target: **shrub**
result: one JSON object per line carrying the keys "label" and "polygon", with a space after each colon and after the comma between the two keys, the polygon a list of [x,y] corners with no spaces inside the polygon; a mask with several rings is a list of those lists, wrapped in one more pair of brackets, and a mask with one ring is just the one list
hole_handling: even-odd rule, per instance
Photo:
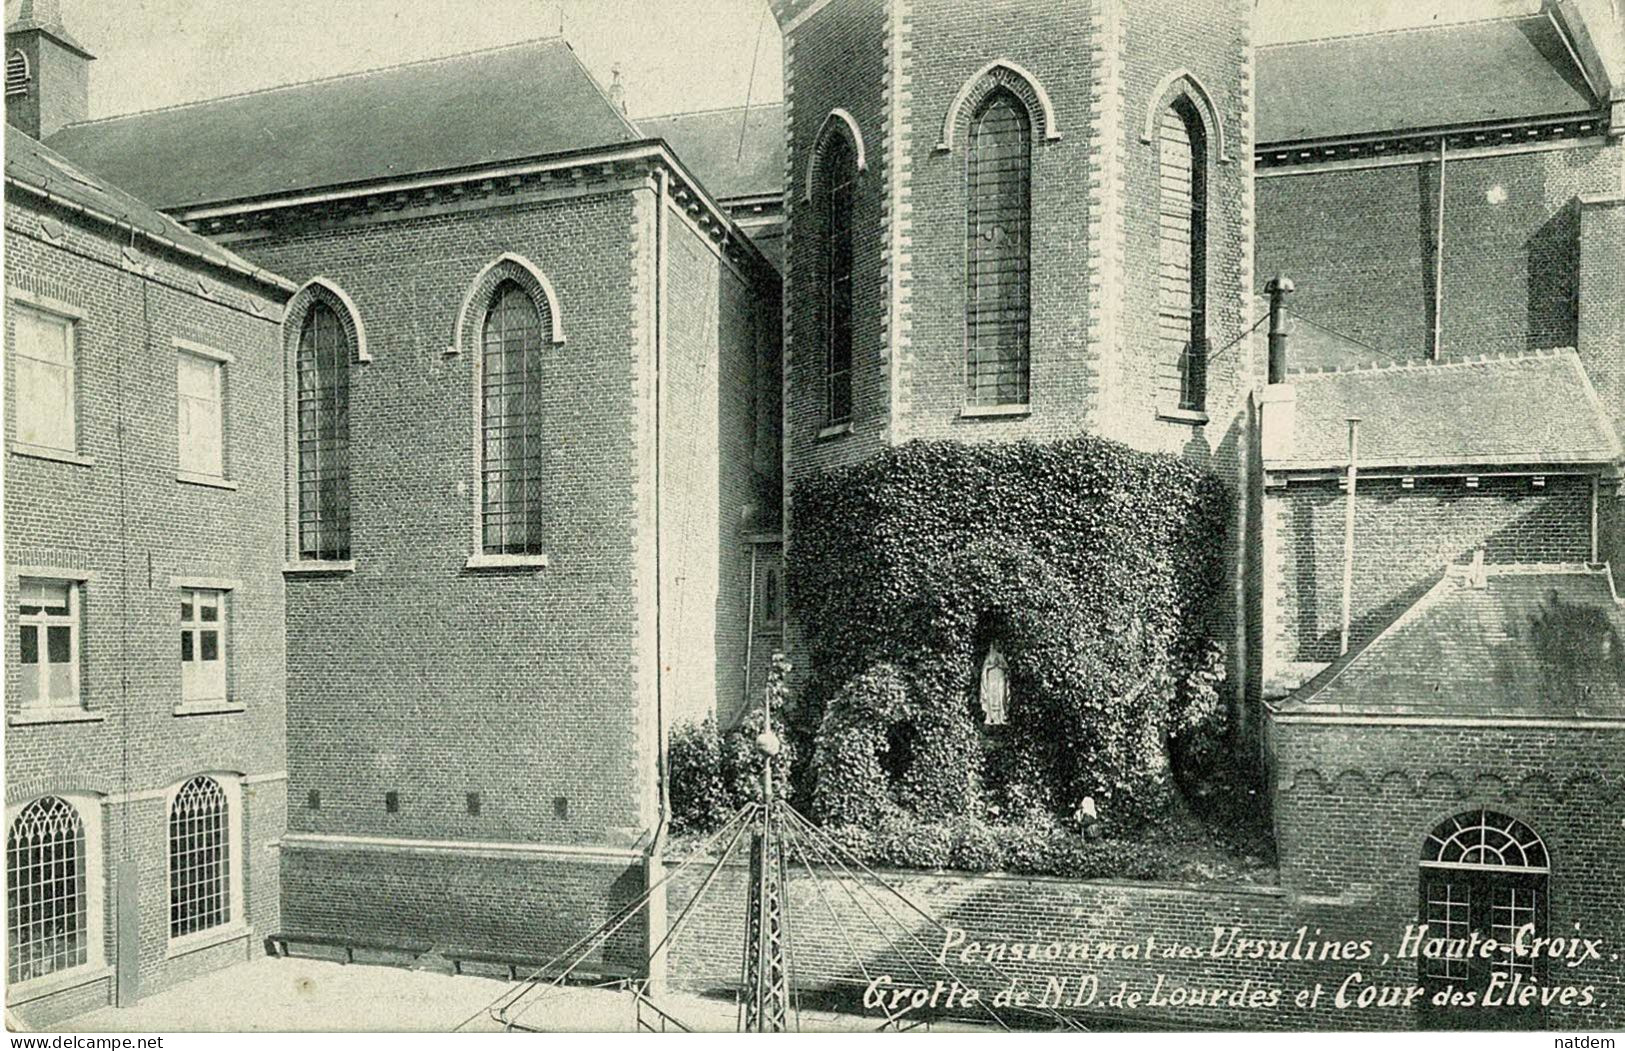
{"label": "shrub", "polygon": [[[807,482],[797,495],[797,524],[787,556],[788,592],[811,657],[807,701],[818,717],[812,764],[815,809],[825,821],[872,823],[898,807],[933,822],[978,817],[996,810],[1008,820],[1071,812],[1085,795],[1095,799],[1108,819],[1128,821],[1160,811],[1171,799],[1175,768],[1202,766],[1223,735],[1222,653],[1206,632],[1222,588],[1227,501],[1218,479],[1172,456],[1142,453],[1103,439],[1085,437],[1048,444],[969,445],[946,441],[909,443]],[[1009,665],[1008,725],[1001,731],[984,728],[975,707],[979,661],[996,639]],[[1011,864],[1042,865],[1042,843],[1019,837]]]}
{"label": "shrub", "polygon": [[[677,724],[669,733],[667,748],[672,831],[676,833],[709,831],[717,827],[744,804],[762,799],[761,755],[756,742],[765,725],[762,709],[746,712],[734,727],[721,735],[711,715],[698,723]],[[772,693],[774,730],[780,741],[780,753],[772,760],[775,794],[783,800],[792,798],[789,772],[797,754],[785,716],[787,696],[785,681],[790,665],[776,653],[766,689]]]}

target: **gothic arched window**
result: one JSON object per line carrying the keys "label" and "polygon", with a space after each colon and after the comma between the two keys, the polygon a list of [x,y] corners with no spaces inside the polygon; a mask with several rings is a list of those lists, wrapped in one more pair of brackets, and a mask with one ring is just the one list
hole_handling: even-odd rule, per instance
{"label": "gothic arched window", "polygon": [[13,985],[83,965],[92,957],[92,931],[87,881],[98,874],[88,871],[86,827],[75,806],[63,799],[49,795],[27,804],[10,823],[7,844],[7,881],[8,981]]}
{"label": "gothic arched window", "polygon": [[820,167],[823,179],[822,203],[826,242],[824,304],[826,347],[825,370],[825,423],[830,424],[849,422],[852,412],[853,335],[853,209],[857,170],[852,147],[844,136],[836,134],[828,137]]}
{"label": "gothic arched window", "polygon": [[350,555],[349,432],[349,364],[355,352],[335,310],[321,299],[314,299],[303,321],[296,357],[299,557],[304,560],[347,560]]}
{"label": "gothic arched window", "polygon": [[1031,120],[1021,101],[1008,89],[993,90],[971,118],[967,155],[968,235],[966,324],[967,332],[967,405],[1026,405],[1029,397]]}
{"label": "gothic arched window", "polygon": [[1199,412],[1205,407],[1207,342],[1206,335],[1208,148],[1205,128],[1196,108],[1183,96],[1178,96],[1162,113],[1158,124],[1159,190],[1159,336],[1166,360],[1177,376],[1178,408]]}
{"label": "gothic arched window", "polygon": [[220,783],[211,777],[199,776],[184,783],[172,801],[168,821],[169,847],[170,939],[175,939],[231,923],[233,918],[232,821],[228,797]]}
{"label": "gothic arched window", "polygon": [[550,328],[535,299],[514,281],[505,279],[493,292],[483,325],[481,362],[481,530],[483,551],[488,554],[539,554],[543,552],[542,519],[543,452],[542,435],[542,354]]}

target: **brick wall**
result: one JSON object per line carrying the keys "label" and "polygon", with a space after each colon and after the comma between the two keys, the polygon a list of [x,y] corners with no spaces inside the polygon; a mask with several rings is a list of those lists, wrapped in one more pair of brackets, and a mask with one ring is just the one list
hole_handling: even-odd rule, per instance
{"label": "brick wall", "polygon": [[[1584,562],[1590,558],[1590,477],[1549,475],[1544,489],[1534,489],[1529,477],[1483,477],[1473,490],[1460,478],[1417,477],[1414,489],[1405,490],[1398,478],[1363,478],[1358,482],[1355,531],[1356,542],[1351,641],[1368,638],[1436,582],[1448,564],[1470,560],[1473,550],[1483,548],[1488,562]],[[1265,672],[1272,678],[1294,663],[1331,661],[1339,653],[1346,502],[1335,481],[1298,483],[1269,491],[1265,498]]]}
{"label": "brick wall", "polygon": [[[1604,409],[1612,419],[1617,433],[1625,434],[1625,188],[1613,196],[1601,195],[1582,201],[1579,288],[1579,353]],[[1616,566],[1625,566],[1625,510],[1615,486],[1605,486],[1601,512],[1602,530],[1600,557]]]}
{"label": "brick wall", "polygon": [[1416,868],[1424,838],[1445,819],[1481,806],[1522,819],[1542,837],[1550,857],[1548,932],[1555,935],[1605,938],[1605,957],[1580,969],[1551,965],[1548,981],[1598,985],[1596,1005],[1553,1011],[1547,1017],[1548,1028],[1614,1027],[1625,1021],[1625,972],[1616,956],[1625,932],[1625,882],[1619,878],[1619,860],[1625,856],[1625,827],[1617,818],[1625,784],[1619,728],[1588,726],[1348,726],[1302,721],[1272,725],[1270,745],[1276,785],[1275,823],[1283,886],[1305,895],[1330,895],[1367,913],[1375,926],[1397,929],[1414,920],[1417,902]]}
{"label": "brick wall", "polygon": [[[1446,356],[1576,345],[1581,254],[1579,194],[1618,190],[1625,147],[1617,141],[1609,145],[1578,145],[1565,149],[1497,156],[1448,158],[1445,207],[1443,349]],[[1293,312],[1407,361],[1423,358],[1431,343],[1438,192],[1437,161],[1350,170],[1278,168],[1258,180],[1257,270],[1260,275],[1285,274],[1294,280]]]}
{"label": "brick wall", "polygon": [[[279,923],[275,858],[264,852],[282,834],[281,781],[284,776],[284,592],[281,576],[282,363],[278,328],[281,294],[236,282],[180,256],[150,253],[145,244],[14,192],[6,202],[7,290],[63,301],[84,315],[75,323],[78,442],[84,465],[8,453],[5,502],[7,714],[7,810],[50,793],[95,793],[101,818],[104,956],[116,962],[122,928],[135,958],[118,961],[130,994],[159,989],[193,972],[201,959],[243,953],[249,932],[220,947],[168,958],[167,793],[196,773],[214,772],[243,778],[244,902],[251,933]],[[82,701],[98,722],[20,723],[17,612],[18,566],[58,567],[90,575],[81,587],[80,660]],[[244,710],[179,716],[178,592],[172,577],[221,577],[236,583],[227,600],[228,693]],[[177,481],[177,338],[191,339],[234,356],[225,367],[224,411],[227,489]],[[110,980],[23,1005],[19,1016],[38,1024],[109,1000]],[[15,397],[11,324],[7,324],[7,396]]]}
{"label": "brick wall", "polygon": [[[786,436],[791,476],[855,462],[878,449],[885,440],[890,400],[888,360],[883,338],[889,300],[881,276],[886,234],[886,170],[881,150],[887,113],[884,104],[886,0],[836,0],[786,38],[787,215],[785,277]],[[806,171],[820,127],[836,107],[850,112],[864,140],[867,169],[857,176],[853,198],[852,433],[820,440],[818,434],[826,425],[825,376],[826,319],[823,315],[825,217],[815,189],[813,202],[803,202]]]}

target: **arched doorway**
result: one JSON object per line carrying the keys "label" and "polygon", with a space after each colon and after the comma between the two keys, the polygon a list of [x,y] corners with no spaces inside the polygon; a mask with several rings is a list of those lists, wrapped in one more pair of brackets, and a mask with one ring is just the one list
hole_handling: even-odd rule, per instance
{"label": "arched doorway", "polygon": [[[1523,941],[1546,935],[1549,859],[1545,844],[1531,827],[1515,818],[1483,807],[1455,815],[1439,824],[1424,840],[1420,862],[1418,923],[1426,925],[1418,973],[1426,992],[1423,1021],[1431,1027],[1461,1029],[1512,1029],[1541,1028],[1542,1009],[1504,1006],[1511,990],[1544,977],[1539,959],[1510,951],[1524,927]],[[1478,949],[1489,939],[1506,948],[1485,956]],[[1488,1007],[1487,996],[1502,1005]]]}

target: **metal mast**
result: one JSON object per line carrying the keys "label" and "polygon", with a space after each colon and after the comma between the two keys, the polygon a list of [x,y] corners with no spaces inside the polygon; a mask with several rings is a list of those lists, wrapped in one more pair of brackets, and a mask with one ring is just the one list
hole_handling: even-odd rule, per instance
{"label": "metal mast", "polygon": [[785,949],[788,933],[784,891],[786,883],[786,861],[782,825],[774,797],[772,762],[782,746],[772,728],[771,687],[764,691],[764,729],[755,742],[761,761],[763,801],[758,825],[752,835],[750,892],[748,896],[739,1027],[744,1032],[782,1032],[788,1030],[789,988]]}

